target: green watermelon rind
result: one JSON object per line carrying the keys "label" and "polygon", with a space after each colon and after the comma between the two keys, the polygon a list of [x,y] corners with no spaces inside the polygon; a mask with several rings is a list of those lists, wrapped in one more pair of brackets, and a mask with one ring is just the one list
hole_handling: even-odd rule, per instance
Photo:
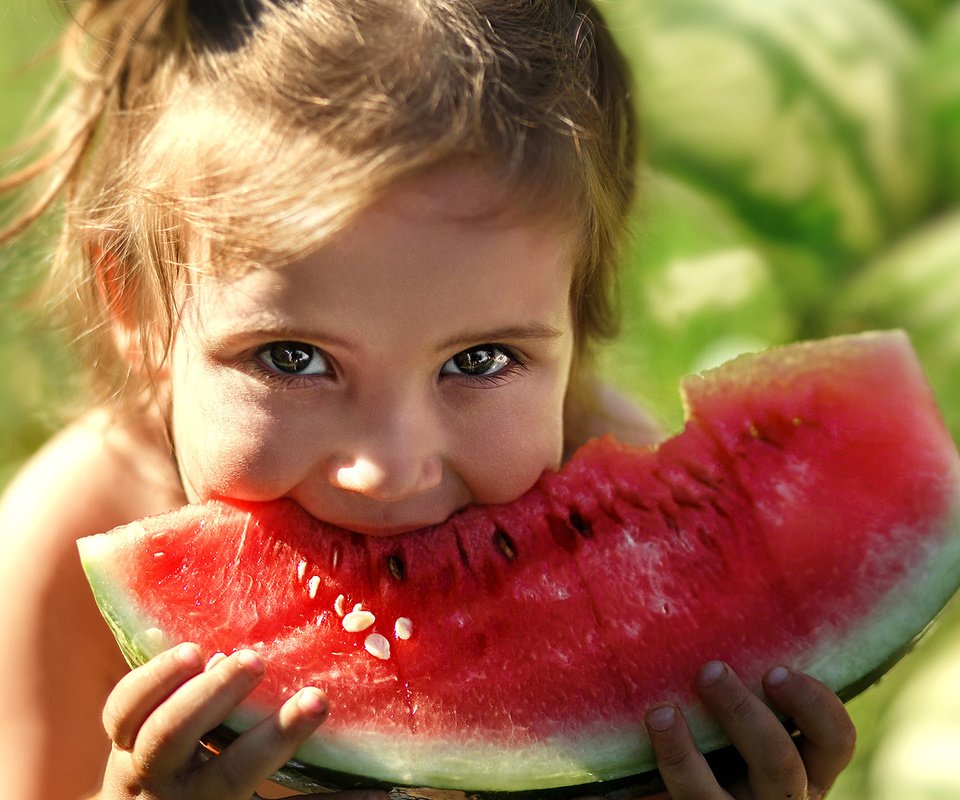
{"label": "green watermelon rind", "polygon": [[[110,581],[101,579],[97,568],[100,563],[109,563],[113,555],[113,548],[106,533],[79,539],[78,548],[81,562],[97,604],[116,640],[127,663],[134,668],[140,666],[175,644],[162,632],[159,621],[147,616],[119,590],[112,590]],[[123,530],[133,537],[146,537],[148,532],[138,522],[124,526]],[[136,631],[140,633],[131,636],[129,631]]]}
{"label": "green watermelon rind", "polygon": [[[363,732],[336,740],[320,737],[311,741],[275,779],[300,790],[376,785],[410,787],[431,786],[483,796],[547,790],[554,797],[629,791],[631,795],[656,790],[655,759],[641,730],[583,731],[575,741],[553,741],[529,752],[513,750],[508,743],[476,747],[465,741],[446,742],[426,741],[412,749],[410,740],[397,742],[390,737]],[[805,653],[782,654],[782,662],[822,680],[847,701],[868,686],[906,652],[957,589],[960,562],[960,494],[955,489],[950,512],[932,525],[924,540],[930,542],[928,553],[918,552],[904,579],[878,602],[873,613],[844,633],[825,629],[817,639],[819,646]],[[174,643],[159,631],[156,620],[146,618],[119,592],[111,592],[97,567],[112,564],[110,539],[105,534],[80,542],[81,558],[100,608],[131,667],[144,663]],[[728,740],[703,712],[695,709],[686,715],[699,747],[706,752],[722,749]],[[256,715],[235,714],[225,722],[226,728],[239,734],[257,721]],[[403,796],[437,798],[438,794],[410,788]],[[954,486],[960,485],[960,474],[943,476]],[[220,733],[219,741],[226,742],[231,734]],[[139,534],[136,524],[130,526],[132,536]],[[757,670],[776,666],[762,663]]]}

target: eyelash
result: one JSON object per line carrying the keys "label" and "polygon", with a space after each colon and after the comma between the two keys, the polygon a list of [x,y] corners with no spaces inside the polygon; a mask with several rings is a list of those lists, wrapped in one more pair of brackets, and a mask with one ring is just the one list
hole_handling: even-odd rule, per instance
{"label": "eyelash", "polygon": [[291,341],[292,344],[303,344],[305,349],[311,347],[326,360],[330,367],[330,374],[309,374],[287,373],[269,368],[261,358],[261,354],[272,346],[283,342],[278,341],[257,347],[246,355],[243,360],[244,366],[257,377],[267,382],[275,384],[285,388],[295,388],[315,386],[320,381],[335,379],[337,371],[334,361],[327,353],[320,349],[304,343]]}
{"label": "eyelash", "polygon": [[491,375],[478,375],[474,376],[454,374],[442,375],[447,380],[458,380],[469,387],[482,388],[500,385],[508,381],[519,372],[526,372],[529,368],[524,357],[512,348],[505,345],[491,343],[486,343],[460,352],[486,347],[500,351],[510,359],[510,363],[497,372]]}

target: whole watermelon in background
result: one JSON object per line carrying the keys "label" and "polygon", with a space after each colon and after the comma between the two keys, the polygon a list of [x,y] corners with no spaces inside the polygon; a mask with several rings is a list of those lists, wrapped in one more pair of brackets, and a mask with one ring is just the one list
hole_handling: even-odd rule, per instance
{"label": "whole watermelon in background", "polygon": [[905,336],[891,333],[828,340],[745,356],[684,384],[688,421],[682,433],[653,448],[629,448],[607,438],[592,441],[518,500],[502,506],[472,506],[435,527],[391,537],[364,537],[314,520],[293,503],[194,506],[81,540],[78,548],[96,598],[129,661],[137,665],[176,641],[195,640],[210,653],[253,646],[268,663],[266,680],[226,724],[232,731],[247,729],[305,683],[322,686],[330,695],[331,715],[292,761],[283,778],[298,788],[381,784],[410,786],[403,796],[437,797],[417,786],[485,793],[632,794],[656,789],[655,762],[641,720],[651,704],[669,699],[685,710],[700,748],[712,752],[726,740],[697,701],[692,685],[702,663],[724,658],[756,692],[764,671],[781,662],[814,675],[849,699],[886,671],[960,585],[960,460]]}
{"label": "whole watermelon in background", "polygon": [[716,365],[739,354],[788,341],[796,332],[775,277],[778,265],[757,244],[744,223],[736,219],[722,203],[675,177],[651,171],[641,180],[641,208],[620,286],[625,325],[617,342],[603,353],[603,372],[622,386],[642,387],[644,399],[656,416],[672,431],[683,422],[675,391],[681,377]]}
{"label": "whole watermelon in background", "polygon": [[848,271],[919,217],[928,203],[930,180],[930,128],[918,107],[916,85],[918,42],[899,17],[875,0],[724,0],[647,0],[604,5],[613,27],[634,61],[650,160],[657,166],[713,191],[756,230],[773,240],[810,248],[831,270]]}
{"label": "whole watermelon in background", "polygon": [[948,201],[960,201],[960,3],[955,2],[949,11],[939,21],[925,50],[922,65],[924,97],[928,100],[935,129],[938,160],[941,166],[939,173],[941,192]]}

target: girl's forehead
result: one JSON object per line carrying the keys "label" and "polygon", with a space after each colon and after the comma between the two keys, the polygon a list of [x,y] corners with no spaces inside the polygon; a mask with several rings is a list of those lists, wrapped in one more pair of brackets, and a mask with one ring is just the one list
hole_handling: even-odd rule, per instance
{"label": "girl's forehead", "polygon": [[[583,233],[578,211],[559,191],[550,197],[526,184],[523,179],[486,162],[468,157],[433,166],[427,170],[399,176],[366,198],[361,194],[355,203],[348,193],[343,197],[324,197],[320,191],[310,201],[306,198],[288,207],[291,213],[282,214],[282,203],[275,204],[281,211],[269,238],[263,239],[255,215],[236,212],[226,227],[215,225],[209,227],[208,248],[200,247],[200,268],[216,273],[245,271],[230,256],[232,252],[243,250],[249,235],[252,245],[245,249],[254,256],[246,266],[253,268],[263,265],[281,266],[300,260],[340,239],[351,230],[371,231],[380,227],[384,217],[403,220],[411,226],[456,228],[469,235],[497,229],[521,228],[542,230],[547,227],[557,236],[580,238]],[[258,249],[257,238],[267,246]],[[234,251],[231,247],[235,239],[239,246]]]}
{"label": "girl's forehead", "polygon": [[372,211],[387,208],[393,213],[398,213],[422,220],[439,218],[467,222],[503,222],[505,217],[519,210],[513,200],[510,183],[492,168],[466,161],[434,168],[427,173],[409,178],[387,189],[379,200],[373,204]]}
{"label": "girl's forehead", "polygon": [[465,296],[510,292],[537,302],[544,296],[567,297],[574,268],[577,237],[563,220],[519,208],[510,198],[507,188],[488,172],[460,166],[423,175],[396,185],[310,253],[282,265],[251,265],[239,274],[214,270],[196,275],[188,290],[195,311],[219,310],[224,320],[255,313],[259,304],[311,308],[318,305],[342,308],[405,305],[410,313],[422,300],[425,309],[439,302],[462,302]]}

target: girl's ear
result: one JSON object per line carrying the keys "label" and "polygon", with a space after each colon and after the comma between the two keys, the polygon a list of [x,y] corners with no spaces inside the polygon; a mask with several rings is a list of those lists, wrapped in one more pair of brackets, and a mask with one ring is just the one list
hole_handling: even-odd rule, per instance
{"label": "girl's ear", "polygon": [[138,372],[145,370],[145,353],[142,345],[141,322],[137,308],[134,287],[127,270],[115,251],[102,242],[88,244],[87,253],[93,269],[98,297],[117,352],[131,371]]}

